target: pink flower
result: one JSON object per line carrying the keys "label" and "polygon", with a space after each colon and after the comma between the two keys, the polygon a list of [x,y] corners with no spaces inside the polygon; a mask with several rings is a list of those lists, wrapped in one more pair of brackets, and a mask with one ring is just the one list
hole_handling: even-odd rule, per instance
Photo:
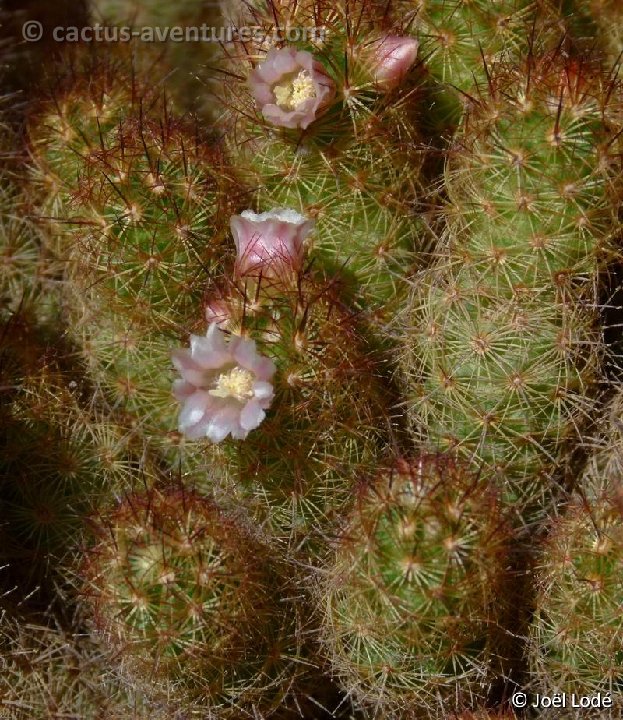
{"label": "pink flower", "polygon": [[266,277],[282,275],[283,271],[296,273],[302,267],[305,240],[315,223],[291,209],[274,209],[268,212],[257,214],[250,210],[246,210],[240,215],[233,215],[230,221],[231,230],[237,250],[237,272],[242,275],[262,275]]}
{"label": "pink flower", "polygon": [[385,36],[375,48],[372,71],[375,83],[380,90],[387,91],[392,90],[400,84],[416,60],[419,42],[414,38],[405,36]]}
{"label": "pink flower", "polygon": [[308,52],[289,47],[280,49],[274,48],[269,51],[263,62],[251,72],[249,79],[251,90],[265,119],[277,126],[289,128],[306,128],[327,109],[336,94],[335,84],[326,72],[324,67]]}
{"label": "pink flower", "polygon": [[179,431],[191,439],[208,438],[217,444],[230,434],[234,439],[245,439],[250,431],[258,427],[265,417],[265,411],[271,404],[273,397],[273,386],[270,381],[275,371],[275,365],[271,360],[257,353],[255,341],[236,336],[226,342],[224,333],[216,323],[211,323],[205,337],[191,335],[190,349],[180,349],[172,351],[172,362],[183,378],[174,381],[173,394],[183,404],[179,417]]}

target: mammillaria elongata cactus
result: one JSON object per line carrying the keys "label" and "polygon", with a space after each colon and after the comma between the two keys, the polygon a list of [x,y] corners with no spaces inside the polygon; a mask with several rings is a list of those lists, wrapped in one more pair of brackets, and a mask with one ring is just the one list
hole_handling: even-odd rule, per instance
{"label": "mammillaria elongata cactus", "polygon": [[366,313],[388,319],[406,287],[402,281],[415,261],[414,251],[424,246],[424,233],[413,211],[418,194],[421,153],[411,99],[416,91],[417,40],[381,31],[375,19],[380,13],[374,2],[364,1],[357,12],[344,6],[336,9],[309,2],[293,4],[258,3],[245,17],[262,21],[267,28],[274,23],[321,30],[322,34],[279,46],[255,43],[251,56],[242,44],[232,49],[228,72],[239,78],[225,98],[234,143],[229,150],[247,182],[258,190],[256,202],[260,211],[286,206],[316,220],[313,247],[318,258],[339,276]]}
{"label": "mammillaria elongata cactus", "polygon": [[500,512],[495,492],[482,486],[451,459],[441,456],[422,456],[410,462],[402,460],[362,488],[354,510],[347,520],[337,546],[335,562],[321,583],[318,600],[323,611],[324,635],[335,669],[351,693],[368,708],[383,708],[392,717],[424,717],[466,707],[484,699],[503,646],[500,630],[506,607],[497,593],[509,580],[507,573],[510,529]]}
{"label": "mammillaria elongata cactus", "polygon": [[[171,66],[154,59],[149,82],[121,47],[89,55],[77,47],[49,101],[31,106],[27,136],[33,160],[30,179],[15,165],[3,186],[1,404],[3,451],[0,493],[3,575],[1,607],[10,618],[0,650],[13,687],[0,686],[0,701],[42,717],[89,716],[107,687],[115,716],[250,718],[355,717],[344,703],[330,706],[315,673],[333,676],[356,706],[356,718],[503,717],[511,683],[522,679],[522,637],[531,607],[527,556],[542,557],[529,653],[535,689],[548,690],[575,681],[592,690],[618,686],[617,618],[607,611],[617,595],[617,495],[584,491],[585,504],[564,502],[542,553],[525,538],[565,491],[559,480],[595,406],[607,350],[597,321],[603,270],[616,251],[620,90],[610,69],[580,52],[599,23],[585,22],[590,7],[522,0],[330,3],[319,0],[243,0],[227,9],[228,22],[259,25],[264,32],[229,44],[209,87],[223,89],[211,113],[215,126],[178,117],[160,92]],[[100,657],[76,644],[85,632],[110,638],[121,662],[100,655],[110,672],[94,683],[88,669],[72,669],[58,638],[74,657]],[[323,27],[325,32],[279,39],[276,27]],[[171,78],[179,104],[200,107],[208,97],[184,97],[181,83]],[[33,650],[39,637],[51,639],[49,663]],[[580,482],[610,470],[594,460]],[[399,368],[386,350],[403,344]]]}
{"label": "mammillaria elongata cactus", "polygon": [[89,551],[82,575],[87,583],[84,590],[92,607],[101,632],[128,658],[128,670],[150,679],[158,689],[159,678],[165,678],[167,693],[187,693],[194,703],[220,709],[234,717],[252,704],[265,713],[280,701],[280,676],[270,665],[281,661],[279,655],[272,657],[271,643],[278,643],[284,616],[270,603],[270,591],[275,582],[266,550],[249,531],[223,512],[212,500],[181,490],[129,495],[120,506],[97,520],[97,543]]}

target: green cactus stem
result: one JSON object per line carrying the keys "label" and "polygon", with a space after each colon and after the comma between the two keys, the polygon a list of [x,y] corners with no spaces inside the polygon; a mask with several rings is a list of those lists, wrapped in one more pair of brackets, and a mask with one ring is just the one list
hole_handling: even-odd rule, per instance
{"label": "green cactus stem", "polygon": [[254,708],[268,714],[278,707],[295,675],[286,673],[289,636],[283,637],[284,628],[291,630],[286,606],[279,608],[272,603],[276,580],[267,549],[242,521],[226,513],[211,500],[182,489],[128,495],[117,507],[96,519],[96,544],[90,550],[78,578],[84,578],[85,599],[92,608],[98,632],[118,649],[128,673],[149,693],[169,693],[196,708],[219,713],[218,718],[238,717]]}
{"label": "green cactus stem", "polygon": [[334,670],[350,693],[365,707],[376,708],[389,718],[445,716],[451,711],[472,707],[485,698],[492,675],[499,666],[504,644],[499,624],[506,610],[500,592],[507,575],[509,528],[501,517],[495,493],[483,487],[462,465],[445,456],[422,456],[379,472],[372,482],[362,486],[353,510],[337,540],[333,565],[322,573],[317,598],[323,617],[323,638],[332,660]]}
{"label": "green cactus stem", "polygon": [[[237,80],[226,84],[227,92],[221,100],[226,112],[228,150],[247,185],[257,189],[256,205],[261,211],[276,207],[290,207],[318,222],[312,249],[317,260],[331,275],[340,276],[348,292],[363,312],[383,323],[393,315],[407,287],[404,280],[417,261],[414,252],[426,246],[426,233],[415,212],[420,186],[419,174],[423,152],[414,111],[418,84],[417,62],[413,55],[412,69],[388,91],[380,89],[375,79],[375,57],[386,37],[378,6],[367,0],[355,10],[347,7],[332,8],[316,2],[259,4],[252,9],[253,23],[268,30],[277,24],[281,27],[314,28],[325,33],[284,44],[252,43],[252,53],[240,43],[228,55],[228,71]],[[331,96],[303,129],[284,127],[263,115],[261,103],[256,102],[258,72],[272,63],[272,53],[298,52],[309,53],[323,77],[322,86],[331,88]]]}
{"label": "green cactus stem", "polygon": [[474,467],[498,477],[506,502],[516,503],[517,511],[542,515],[555,490],[552,475],[561,462],[560,452],[566,442],[578,441],[578,430],[590,409],[605,345],[596,324],[599,299],[598,275],[612,251],[611,238],[617,223],[611,202],[618,181],[611,144],[617,128],[603,117],[614,113],[618,101],[612,84],[588,61],[570,61],[555,53],[539,57],[531,55],[492,78],[492,95],[483,97],[468,116],[447,167],[448,229],[435,266],[415,281],[410,308],[405,315],[405,369],[410,379],[408,409],[418,438],[438,448],[453,448]]}
{"label": "green cactus stem", "polygon": [[621,652],[623,632],[620,610],[623,593],[620,570],[623,559],[623,488],[621,484],[621,470],[623,466],[623,436],[620,425],[622,398],[620,388],[604,414],[601,432],[591,443],[595,448],[571,498],[558,517],[551,518],[548,537],[540,555],[536,582],[537,590],[536,606],[530,634],[529,655],[534,691],[543,694],[568,692],[580,695],[609,694],[613,701],[612,710],[603,710],[604,716],[614,716],[621,711],[620,695],[623,684],[623,657]]}

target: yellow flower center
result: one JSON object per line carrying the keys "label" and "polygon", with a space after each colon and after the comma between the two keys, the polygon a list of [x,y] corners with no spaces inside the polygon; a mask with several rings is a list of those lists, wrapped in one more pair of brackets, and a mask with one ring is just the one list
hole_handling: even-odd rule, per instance
{"label": "yellow flower center", "polygon": [[306,70],[301,70],[296,77],[274,87],[273,90],[277,103],[283,110],[293,110],[306,100],[317,97],[313,81]]}
{"label": "yellow flower center", "polygon": [[254,375],[249,371],[239,367],[235,367],[228,372],[220,374],[216,382],[214,389],[209,390],[209,394],[216,397],[224,398],[233,397],[241,401],[253,396]]}

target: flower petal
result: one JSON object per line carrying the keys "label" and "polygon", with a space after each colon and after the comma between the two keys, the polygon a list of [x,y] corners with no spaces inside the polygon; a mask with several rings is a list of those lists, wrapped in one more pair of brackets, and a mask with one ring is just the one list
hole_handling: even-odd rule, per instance
{"label": "flower petal", "polygon": [[180,373],[183,379],[195,386],[200,387],[204,385],[205,381],[206,371],[200,364],[190,357],[189,351],[184,349],[172,351],[171,355],[172,363]]}
{"label": "flower petal", "polygon": [[197,370],[201,368],[193,359],[189,350],[185,348],[183,349],[176,349],[171,352],[171,360],[176,369],[181,373],[187,368]]}
{"label": "flower petal", "polygon": [[257,353],[255,341],[247,338],[238,337],[233,340],[230,346],[233,359],[242,367],[254,373],[255,366],[259,357]]}
{"label": "flower petal", "polygon": [[276,370],[276,364],[269,358],[258,355],[253,371],[258,379],[261,381],[270,381],[272,378]]}
{"label": "flower petal", "polygon": [[254,398],[249,401],[242,410],[240,417],[240,426],[245,430],[249,431],[258,427],[265,417],[266,412],[262,409],[258,400]]}
{"label": "flower petal", "polygon": [[207,437],[206,432],[206,424],[204,421],[200,421],[200,422],[194,425],[190,426],[184,430],[184,435],[187,439],[192,440],[199,440]]}
{"label": "flower petal", "polygon": [[206,391],[196,390],[197,391],[187,398],[180,412],[178,423],[180,432],[184,432],[189,427],[201,422],[212,404],[211,396]]}
{"label": "flower petal", "polygon": [[374,77],[376,83],[380,89],[387,91],[397,87],[402,81],[415,62],[417,57],[419,43],[415,38],[407,36],[387,36],[380,43],[376,50],[375,56]]}
{"label": "flower petal", "polygon": [[[300,118],[295,111],[286,112],[276,104],[267,104],[262,107],[262,113],[265,119],[274,125],[291,129],[295,129],[299,126]],[[305,124],[304,130],[311,124],[312,119],[305,123],[305,119],[302,120]]]}
{"label": "flower petal", "polygon": [[297,71],[299,69],[300,65],[298,58],[299,53],[292,48],[283,48],[281,52],[275,49],[276,50],[272,56],[268,55],[266,59],[276,73],[280,76],[284,76]]}
{"label": "flower petal", "polygon": [[264,381],[256,381],[253,386],[254,396],[259,400],[265,400],[272,399],[274,393],[274,389],[272,384],[268,382]]}
{"label": "flower petal", "polygon": [[215,413],[206,426],[206,436],[215,443],[221,442],[229,434],[235,431],[240,427],[239,418],[239,411],[237,407],[226,405]]}
{"label": "flower petal", "polygon": [[253,88],[253,94],[256,101],[259,105],[265,105],[275,103],[275,98],[273,90],[271,88],[270,84],[262,82],[256,84]]}
{"label": "flower petal", "polygon": [[189,397],[195,392],[196,388],[194,385],[182,379],[176,379],[173,383],[172,393],[177,400],[181,402],[185,400]]}
{"label": "flower petal", "polygon": [[210,336],[204,337],[193,335],[191,337],[191,347],[192,359],[203,369],[215,369],[221,367],[230,360],[230,354],[222,336],[222,330],[218,327],[218,323],[214,322],[209,326],[218,330],[218,334],[214,333]]}
{"label": "flower petal", "polygon": [[298,272],[302,266],[305,252],[305,242],[308,235],[314,227],[315,221],[307,219],[295,210],[288,208],[276,208],[266,212],[256,213],[250,210],[243,211],[241,215],[233,215],[230,220],[230,227],[237,252],[236,269],[241,275],[262,273],[263,276],[280,276],[285,269],[285,276]]}

